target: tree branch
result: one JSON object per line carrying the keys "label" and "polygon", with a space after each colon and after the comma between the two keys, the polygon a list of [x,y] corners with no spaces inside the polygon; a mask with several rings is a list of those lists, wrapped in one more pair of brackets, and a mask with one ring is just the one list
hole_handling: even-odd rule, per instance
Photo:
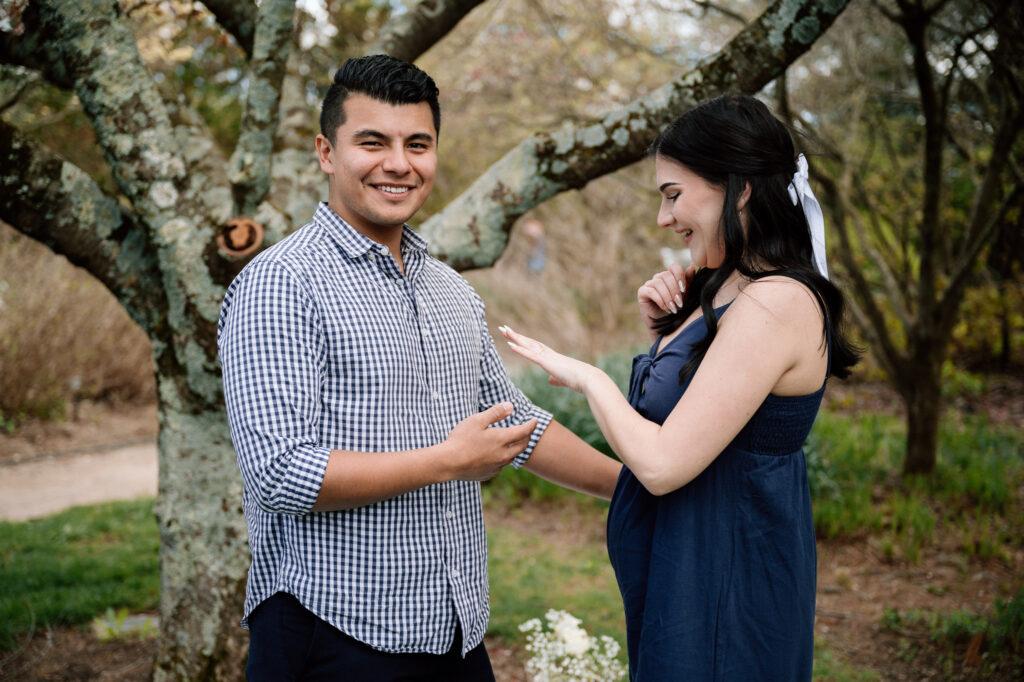
{"label": "tree branch", "polygon": [[27,34],[47,37],[52,44],[59,46],[59,53],[47,49],[45,56],[63,61],[84,110],[91,122],[104,155],[121,190],[129,199],[143,223],[156,226],[171,218],[185,173],[184,163],[177,155],[168,116],[158,91],[139,55],[133,34],[118,5],[104,0],[52,0],[46,3],[33,3],[23,17]]}
{"label": "tree branch", "polygon": [[156,257],[143,227],[114,198],[107,196],[85,172],[18,132],[15,128],[0,120],[0,159],[5,168],[19,169],[17,174],[0,173],[0,217],[28,236],[43,243],[75,264],[86,269],[109,289],[144,330],[151,331],[163,320],[167,303],[161,296],[162,284],[155,266]]}
{"label": "tree branch", "polygon": [[754,93],[779,75],[825,31],[848,3],[844,0],[830,4],[809,0],[776,0],[762,15],[733,38],[721,51],[688,73],[622,109],[607,114],[603,120],[584,126],[564,128],[553,134],[535,132],[497,162],[441,213],[431,217],[420,229],[431,242],[432,252],[459,270],[489,266],[502,254],[512,223],[532,207],[562,191],[583,187],[591,180],[639,160],[656,134],[680,112],[712,97],[731,91]]}
{"label": "tree branch", "polygon": [[241,125],[241,134],[235,151],[230,162],[230,176],[238,215],[251,216],[266,195],[271,183],[271,155],[279,118],[280,98],[293,29],[295,0],[263,0],[258,11],[254,48],[249,70],[249,85]]}
{"label": "tree branch", "polygon": [[857,314],[858,324],[864,334],[871,338],[871,347],[874,354],[891,371],[890,376],[895,380],[899,379],[898,370],[903,364],[903,358],[890,336],[883,313],[872,293],[873,288],[854,259],[854,249],[847,226],[847,204],[842,200],[841,191],[836,182],[829,177],[812,169],[815,179],[823,186],[828,197],[835,226],[840,239],[840,248],[836,250],[844,267],[845,276],[852,284],[850,290],[859,302]]}
{"label": "tree branch", "polygon": [[943,160],[943,141],[946,136],[946,112],[941,107],[941,98],[935,83],[935,75],[928,59],[926,34],[928,22],[941,3],[929,9],[908,0],[897,0],[901,13],[898,19],[911,47],[914,73],[918,88],[925,131],[923,162],[923,177],[924,193],[920,226],[920,262],[918,296],[918,311],[921,316],[929,317],[936,304],[936,293],[938,242],[941,229],[941,211]]}
{"label": "tree branch", "polygon": [[1010,161],[1011,151],[1024,125],[1024,111],[1012,105],[1004,108],[1004,116],[993,142],[992,153],[984,179],[976,195],[965,241],[966,246],[941,295],[940,301],[945,301],[952,292],[962,289],[973,268],[977,258],[994,236],[1005,212],[1016,200],[1024,185],[1018,180],[996,210],[993,208],[1004,170]]}
{"label": "tree branch", "polygon": [[376,41],[366,49],[365,54],[387,54],[405,61],[412,62],[434,45],[453,28],[473,9],[485,0],[421,0],[401,14],[393,15],[381,30]]}
{"label": "tree branch", "polygon": [[216,19],[218,24],[234,37],[237,42],[248,57],[252,58],[256,32],[257,14],[257,6],[250,0],[203,0],[203,3]]}

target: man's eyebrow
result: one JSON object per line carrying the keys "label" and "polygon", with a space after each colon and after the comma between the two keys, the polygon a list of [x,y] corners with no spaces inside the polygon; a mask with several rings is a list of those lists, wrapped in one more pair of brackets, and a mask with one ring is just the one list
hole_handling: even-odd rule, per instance
{"label": "man's eyebrow", "polygon": [[[352,138],[357,140],[362,139],[366,139],[389,140],[389,136],[379,131],[372,129],[359,129],[353,133]],[[415,133],[406,138],[407,141],[434,142],[433,136],[425,132]]]}
{"label": "man's eyebrow", "polygon": [[355,139],[371,138],[376,139],[387,139],[386,135],[378,131],[371,129],[359,129],[353,133],[352,137]]}

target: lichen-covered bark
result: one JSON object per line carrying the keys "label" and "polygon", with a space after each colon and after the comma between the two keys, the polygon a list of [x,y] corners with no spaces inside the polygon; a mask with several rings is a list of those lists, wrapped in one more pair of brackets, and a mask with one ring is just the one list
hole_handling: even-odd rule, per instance
{"label": "lichen-covered bark", "polygon": [[281,87],[289,52],[295,8],[295,0],[263,0],[259,8],[253,53],[249,70],[249,84],[241,126],[242,131],[234,154],[231,160],[231,178],[238,215],[251,216],[266,195],[271,183],[271,158],[278,121]]}
{"label": "lichen-covered bark", "polygon": [[169,377],[160,377],[158,388],[160,400],[160,480],[156,511],[161,537],[161,588],[160,611],[161,634],[154,676],[156,682],[178,680],[242,680],[247,650],[247,637],[239,625],[244,599],[244,579],[249,561],[246,528],[241,506],[241,484],[223,408],[207,405],[184,406],[179,401],[180,390]]}
{"label": "lichen-covered bark", "polygon": [[516,219],[532,207],[565,190],[579,188],[591,180],[639,160],[660,129],[682,111],[709,98],[729,91],[756,92],[779,75],[823,33],[847,5],[849,0],[777,0],[758,19],[746,27],[718,53],[688,73],[639,100],[591,124],[565,128],[555,133],[538,133],[527,138],[478,178],[466,191],[420,228],[431,242],[431,251],[459,270],[489,266],[500,256],[506,243],[508,231]]}
{"label": "lichen-covered bark", "polygon": [[366,54],[387,54],[409,62],[414,61],[455,27],[461,19],[477,6],[482,4],[483,0],[421,0],[400,14],[394,15],[382,29],[376,42],[365,50]]}
{"label": "lichen-covered bark", "polygon": [[0,120],[0,207],[0,218],[69,259],[73,263],[87,269],[111,290],[136,322],[150,334],[163,323],[165,310],[156,259],[145,232],[133,215],[104,193],[86,173]]}

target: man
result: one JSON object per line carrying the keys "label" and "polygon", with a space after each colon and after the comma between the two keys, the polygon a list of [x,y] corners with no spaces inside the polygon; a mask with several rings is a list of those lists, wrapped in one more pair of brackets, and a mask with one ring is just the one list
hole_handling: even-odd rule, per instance
{"label": "man", "polygon": [[434,183],[440,115],[435,82],[415,66],[380,55],[349,60],[340,68],[324,100],[316,148],[321,169],[328,176],[329,201],[320,205],[311,223],[255,258],[227,289],[218,334],[229,421],[244,482],[244,504],[252,555],[243,625],[250,629],[249,679],[444,680],[494,680],[482,640],[489,616],[486,550],[479,485],[510,463],[584,492],[609,498],[621,465],[589,447],[533,405],[512,385],[488,334],[482,302],[463,277],[427,254],[425,242],[405,224],[425,202]]}

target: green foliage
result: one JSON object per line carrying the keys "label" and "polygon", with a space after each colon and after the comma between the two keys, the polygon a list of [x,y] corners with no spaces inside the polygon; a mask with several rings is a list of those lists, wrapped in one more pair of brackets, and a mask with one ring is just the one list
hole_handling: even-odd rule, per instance
{"label": "green foliage", "polygon": [[[1024,661],[1024,590],[1007,601],[996,599],[993,614],[989,616],[966,611],[938,613],[912,609],[901,612],[889,607],[885,608],[881,621],[882,627],[901,636],[901,649],[910,661],[923,653],[939,656],[947,672],[952,673],[965,658],[965,653],[973,644],[975,650],[970,658],[977,656],[981,662],[980,671],[983,677],[1000,670],[1019,670]],[[911,645],[911,637],[919,639],[923,632],[931,646]]]}
{"label": "green foliage", "polygon": [[967,396],[984,394],[987,390],[987,383],[983,376],[957,368],[952,361],[947,359],[942,366],[942,393],[944,397],[955,396]]}
{"label": "green foliage", "polygon": [[873,682],[879,679],[878,675],[873,672],[859,669],[836,659],[830,651],[824,648],[820,642],[816,641],[814,653],[813,676],[813,682]]}
{"label": "green foliage", "polygon": [[963,549],[970,556],[995,557],[1017,542],[1024,529],[1013,493],[1024,481],[1024,433],[1019,429],[996,427],[979,418],[946,421],[940,430],[939,458],[936,473],[929,477],[897,478],[906,435],[905,426],[898,418],[878,415],[842,416],[822,411],[814,427],[806,451],[816,527],[821,537],[858,537],[879,532],[884,553],[916,563],[923,548],[930,546],[939,523],[959,528]]}
{"label": "green foliage", "polygon": [[47,518],[21,523],[0,522],[0,634],[0,650],[15,647],[17,635],[23,631],[45,626],[86,623],[108,608],[125,608],[135,611],[156,609],[159,587],[159,538],[151,499],[75,508]]}
{"label": "green foliage", "polygon": [[115,610],[109,606],[102,615],[92,620],[92,629],[100,641],[106,641],[122,639],[144,639],[154,637],[158,632],[158,628],[153,618],[147,615],[132,616],[127,609],[122,608]]}

